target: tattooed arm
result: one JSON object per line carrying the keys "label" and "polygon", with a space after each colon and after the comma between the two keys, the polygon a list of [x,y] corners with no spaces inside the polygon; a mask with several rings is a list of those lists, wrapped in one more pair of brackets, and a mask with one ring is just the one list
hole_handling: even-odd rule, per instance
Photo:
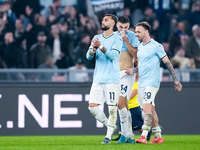
{"label": "tattooed arm", "polygon": [[175,73],[174,69],[167,56],[165,56],[162,60],[164,64],[165,64],[171,75],[174,81],[174,85],[175,89],[176,90],[180,92],[182,90],[182,86],[180,82],[178,80]]}

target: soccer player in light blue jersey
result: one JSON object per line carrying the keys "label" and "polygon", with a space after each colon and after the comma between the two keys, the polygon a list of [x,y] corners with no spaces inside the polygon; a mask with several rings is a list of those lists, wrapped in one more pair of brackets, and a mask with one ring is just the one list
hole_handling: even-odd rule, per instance
{"label": "soccer player in light blue jersey", "polygon": [[[147,143],[147,135],[150,130],[152,125],[152,133],[153,133],[155,137],[153,139],[150,143],[152,144],[157,143],[163,143],[163,139],[161,134],[161,130],[159,126],[157,112],[156,114],[155,107],[155,101],[154,103],[155,98],[160,86],[160,61],[162,60],[168,69],[174,81],[174,85],[175,89],[176,90],[180,92],[182,90],[182,86],[181,84],[177,79],[174,69],[167,56],[162,45],[152,39],[151,38],[149,34],[151,27],[147,22],[141,22],[136,25],[136,37],[137,35],[139,41],[141,41],[140,46],[139,44],[137,53],[138,61],[138,65],[139,83],[138,81],[139,89],[139,94],[138,101],[143,108],[144,114],[145,112],[144,124],[142,127],[143,131],[140,138],[135,141],[138,143]],[[126,73],[131,74],[137,70],[131,69],[127,69]]]}
{"label": "soccer player in light blue jersey", "polygon": [[133,68],[134,60],[136,56],[137,48],[139,44],[138,38],[137,38],[135,33],[131,31],[128,30],[130,25],[130,21],[128,17],[124,16],[122,16],[118,18],[117,29],[118,29],[117,33],[122,37],[123,43],[121,54],[119,62],[120,70],[120,76],[121,90],[118,105],[121,128],[122,133],[117,143],[119,144],[124,143],[135,143],[134,136],[132,129],[132,125],[131,120],[127,119],[132,117],[131,116],[131,115],[128,108],[128,101],[130,98],[131,93],[133,84],[134,84],[135,78],[135,74],[129,75],[125,73],[125,68]]}
{"label": "soccer player in light blue jersey", "polygon": [[[103,144],[110,144],[111,138],[113,133],[116,129],[117,113],[117,105],[119,97],[120,91],[120,75],[119,60],[121,52],[122,44],[122,38],[118,34],[113,32],[113,28],[117,22],[117,17],[111,14],[106,14],[102,21],[102,26],[103,34],[95,35],[92,41],[88,51],[86,55],[87,59],[90,60],[96,55],[96,63],[94,72],[93,83],[90,91],[89,106],[88,108],[92,115],[100,122],[104,124],[107,128],[107,133],[102,143]],[[107,118],[105,114],[98,106],[104,104],[105,102],[108,104],[109,117]]]}

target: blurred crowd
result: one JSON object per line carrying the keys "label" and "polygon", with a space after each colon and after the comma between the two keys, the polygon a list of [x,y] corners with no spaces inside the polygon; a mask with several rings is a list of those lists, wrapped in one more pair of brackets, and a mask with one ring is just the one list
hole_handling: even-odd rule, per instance
{"label": "blurred crowd", "polygon": [[[85,56],[91,41],[94,35],[102,33],[101,27],[100,26],[102,17],[107,13],[113,13],[118,16],[124,15],[129,17],[131,21],[130,26],[131,30],[134,30],[134,25],[140,21],[146,21],[152,26],[151,35],[154,39],[163,44],[165,50],[175,68],[200,68],[200,0],[124,0],[124,6],[122,10],[111,11],[107,10],[96,14],[92,11],[92,5],[90,0],[77,0],[72,4],[62,6],[62,0],[52,0],[52,2],[49,6],[45,7],[40,4],[40,0],[0,0],[0,68],[70,68],[73,70],[76,68],[93,69],[95,65],[95,61],[88,61]],[[161,67],[165,68],[165,64],[161,64]]]}

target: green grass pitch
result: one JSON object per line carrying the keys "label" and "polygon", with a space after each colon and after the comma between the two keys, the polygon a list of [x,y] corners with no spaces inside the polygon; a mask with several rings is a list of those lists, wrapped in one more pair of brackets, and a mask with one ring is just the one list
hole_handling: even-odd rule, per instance
{"label": "green grass pitch", "polygon": [[[119,150],[154,150],[199,150],[200,148],[200,135],[163,135],[164,141],[164,143],[160,144],[116,144],[116,141],[111,141],[113,142],[109,145],[101,145],[102,140],[103,142],[104,137],[103,135],[95,136],[88,135],[82,136],[71,136],[68,135],[64,136],[1,136],[0,139],[0,150],[55,150]],[[134,139],[139,138],[137,134]]]}

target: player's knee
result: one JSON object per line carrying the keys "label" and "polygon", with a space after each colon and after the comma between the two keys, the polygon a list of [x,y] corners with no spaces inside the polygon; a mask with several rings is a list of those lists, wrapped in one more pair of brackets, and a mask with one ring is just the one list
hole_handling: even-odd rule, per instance
{"label": "player's knee", "polygon": [[89,107],[98,107],[99,104],[91,103],[89,103]]}
{"label": "player's knee", "polygon": [[92,115],[95,115],[98,111],[98,107],[88,107],[89,110]]}
{"label": "player's knee", "polygon": [[152,128],[152,133],[156,133],[161,132],[161,131],[160,127],[154,127],[156,128]]}
{"label": "player's knee", "polygon": [[151,126],[147,125],[143,125],[142,128],[144,130],[150,131],[151,130]]}

